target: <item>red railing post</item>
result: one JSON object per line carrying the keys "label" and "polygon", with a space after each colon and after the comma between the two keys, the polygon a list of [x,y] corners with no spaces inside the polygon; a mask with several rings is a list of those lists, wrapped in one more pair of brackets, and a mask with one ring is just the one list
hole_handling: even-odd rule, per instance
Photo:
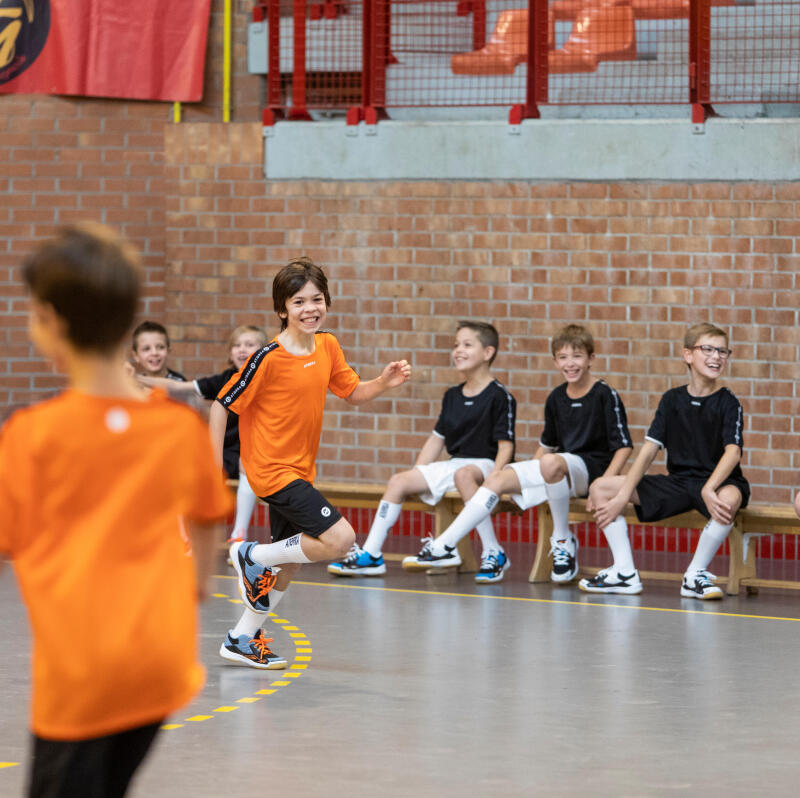
{"label": "red railing post", "polygon": [[292,105],[289,111],[289,119],[296,120],[311,120],[306,105],[306,30],[307,0],[294,0],[293,5],[293,66],[292,89]]}
{"label": "red railing post", "polygon": [[361,106],[352,106],[347,110],[346,125],[355,125],[364,120],[366,110],[371,104],[372,80],[372,73],[371,69],[373,61],[372,50],[373,46],[372,31],[372,0],[362,0],[362,33],[361,84]]}
{"label": "red railing post", "polygon": [[538,105],[548,101],[549,58],[548,53],[549,48],[548,41],[549,30],[548,11],[548,0],[529,0],[528,19],[528,54],[525,103],[512,106],[509,115],[509,124],[519,124],[524,119],[540,117]]}
{"label": "red railing post", "polygon": [[274,125],[278,118],[283,116],[284,104],[282,99],[281,86],[280,59],[280,0],[266,0],[267,32],[267,70],[266,93],[266,107],[263,112],[263,125],[268,126]]}
{"label": "red railing post", "polygon": [[473,30],[473,50],[477,51],[484,47],[486,43],[486,5],[485,0],[472,0]]}
{"label": "red railing post", "polygon": [[689,83],[692,120],[693,124],[702,124],[713,111],[710,102],[711,35],[711,0],[690,0],[689,37]]}
{"label": "red railing post", "polygon": [[370,14],[369,34],[371,41],[370,53],[371,63],[369,68],[370,80],[369,102],[365,107],[365,120],[367,124],[376,124],[379,118],[385,117],[386,88],[386,65],[392,61],[390,49],[390,21],[391,9],[390,0],[370,0],[372,8]]}

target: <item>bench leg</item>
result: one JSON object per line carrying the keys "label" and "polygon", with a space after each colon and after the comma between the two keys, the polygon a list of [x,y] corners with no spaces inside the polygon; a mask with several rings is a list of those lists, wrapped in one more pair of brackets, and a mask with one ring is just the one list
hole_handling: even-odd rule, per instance
{"label": "bench leg", "polygon": [[756,545],[747,545],[749,536],[743,533],[741,524],[737,519],[729,535],[730,547],[730,553],[729,576],[726,591],[730,595],[738,595],[742,579],[756,577]]}
{"label": "bench leg", "polygon": [[[435,518],[435,537],[440,536],[455,519],[458,513],[449,499],[444,499],[437,504],[434,512]],[[458,569],[459,573],[476,573],[480,568],[474,552],[470,533],[462,538],[458,545],[458,549],[462,562]]]}
{"label": "bench leg", "polygon": [[537,507],[538,542],[537,542],[534,562],[528,578],[530,583],[550,581],[551,564],[548,553],[550,540],[554,527],[553,520],[549,505],[545,502]]}

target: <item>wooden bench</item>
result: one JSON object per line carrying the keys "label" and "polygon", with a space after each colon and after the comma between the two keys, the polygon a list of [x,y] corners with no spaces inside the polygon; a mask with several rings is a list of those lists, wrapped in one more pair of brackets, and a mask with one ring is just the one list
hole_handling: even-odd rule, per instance
{"label": "wooden bench", "polygon": [[[731,595],[738,594],[743,585],[749,593],[755,593],[760,586],[800,589],[800,582],[758,578],[756,572],[756,556],[754,539],[763,535],[780,534],[800,534],[800,521],[790,505],[753,504],[739,512],[729,536],[730,552],[728,577],[721,576],[717,581],[726,584],[726,592]],[[539,505],[538,543],[533,565],[529,575],[529,582],[549,582],[550,573],[549,540],[553,532],[553,521],[548,504]],[[706,518],[696,511],[692,511],[646,525],[675,529],[702,529],[706,523]],[[569,523],[590,522],[594,520],[592,514],[586,511],[586,499],[571,500]],[[641,579],[658,579],[681,580],[684,573],[674,573],[655,571],[640,571]],[[642,525],[630,504],[626,510],[625,518],[629,525]],[[590,575],[598,572],[598,568],[580,568],[581,572]]]}

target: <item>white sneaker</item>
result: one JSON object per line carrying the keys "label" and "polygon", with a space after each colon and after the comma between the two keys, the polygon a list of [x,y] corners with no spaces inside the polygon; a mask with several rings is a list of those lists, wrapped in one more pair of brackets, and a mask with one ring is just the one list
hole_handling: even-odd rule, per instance
{"label": "white sneaker", "polygon": [[702,600],[718,600],[723,598],[723,591],[713,582],[717,577],[704,569],[692,572],[687,572],[684,576],[680,593],[682,597],[692,598]]}
{"label": "white sneaker", "polygon": [[551,546],[550,553],[553,559],[553,564],[550,576],[551,581],[559,583],[569,582],[577,576],[578,572],[577,554],[578,542],[574,536],[570,535],[568,539],[560,540],[551,537],[550,542]]}
{"label": "white sneaker", "polygon": [[634,595],[642,592],[643,587],[638,570],[634,569],[632,573],[626,575],[616,571],[612,566],[599,572],[593,578],[580,580],[579,587],[583,591],[595,593],[630,594]]}
{"label": "white sneaker", "polygon": [[445,546],[445,553],[441,555],[436,555],[432,553],[433,539],[429,537],[423,539],[423,545],[418,555],[405,557],[402,562],[402,568],[411,571],[425,571],[432,568],[436,569],[461,566],[462,562],[459,553],[456,547],[449,547]]}

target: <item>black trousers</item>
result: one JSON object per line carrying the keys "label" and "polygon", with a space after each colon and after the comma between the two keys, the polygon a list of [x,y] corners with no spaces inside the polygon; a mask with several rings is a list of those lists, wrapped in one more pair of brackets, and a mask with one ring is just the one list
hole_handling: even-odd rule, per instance
{"label": "black trousers", "polygon": [[49,740],[33,735],[33,754],[31,766],[28,798],[120,798],[124,795],[135,772],[146,756],[163,721],[99,738],[71,741]]}

